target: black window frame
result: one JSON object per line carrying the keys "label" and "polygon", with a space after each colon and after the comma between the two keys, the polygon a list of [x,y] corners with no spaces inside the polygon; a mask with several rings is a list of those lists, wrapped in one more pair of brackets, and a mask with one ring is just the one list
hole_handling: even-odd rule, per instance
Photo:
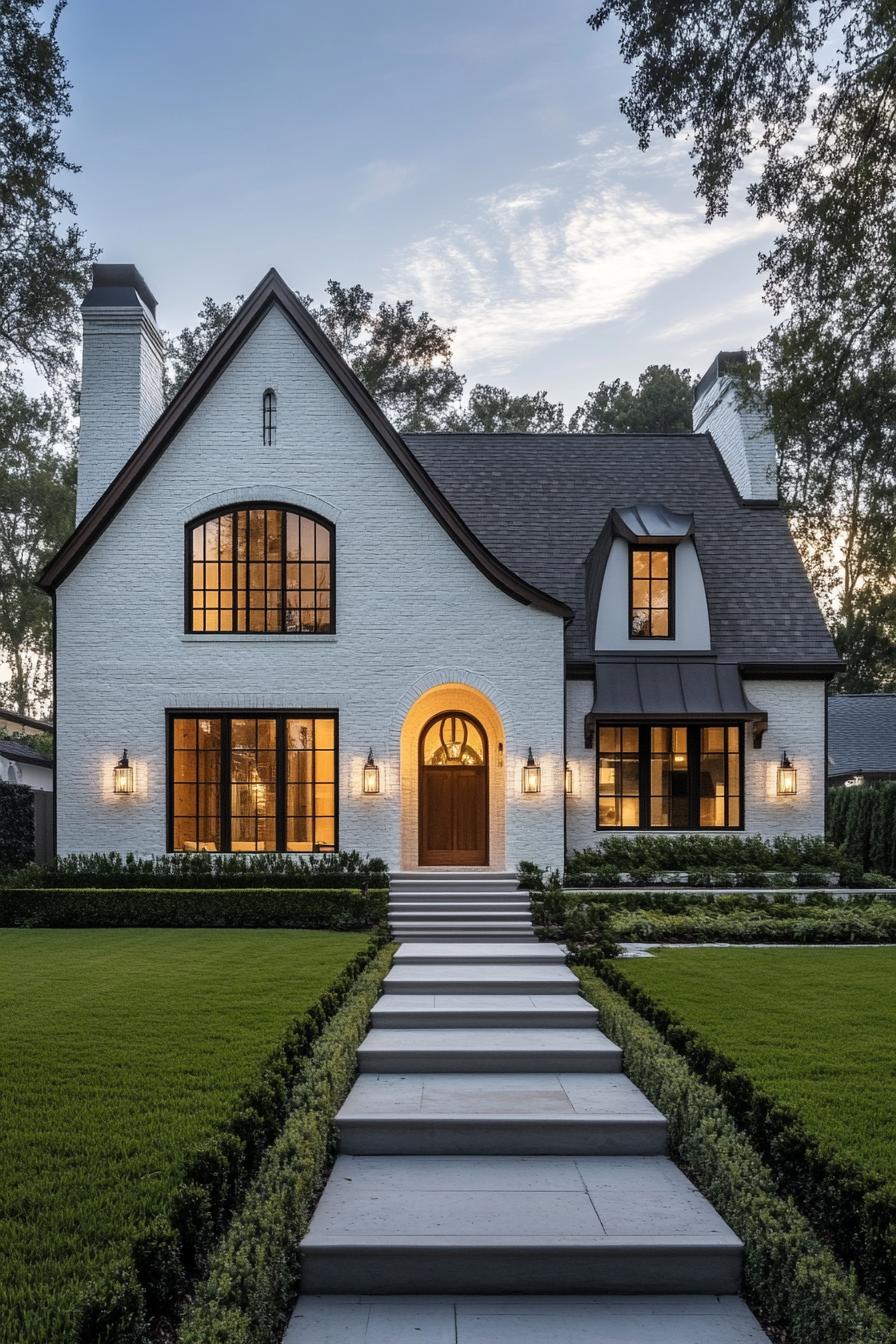
{"label": "black window frame", "polygon": [[[210,510],[187,521],[184,527],[184,633],[213,639],[221,637],[228,638],[235,636],[312,638],[316,636],[327,636],[336,634],[336,528],[332,521],[311,510],[274,500],[238,501]],[[280,626],[278,630],[252,631],[248,629],[249,606],[246,607],[247,628],[241,632],[235,627],[228,631],[197,630],[193,628],[192,533],[195,528],[217,519],[228,516],[234,519],[237,513],[253,510],[279,511],[283,516],[281,524],[281,550],[279,562],[281,566]],[[329,598],[330,619],[327,627],[311,630],[291,630],[286,628],[287,603],[286,564],[286,532],[285,519],[287,515],[305,518],[327,529],[330,541],[330,575]],[[237,561],[232,561],[233,567],[232,591],[234,620],[237,612]],[[250,589],[246,586],[247,602]]]}
{"label": "black window frame", "polygon": [[[675,639],[675,617],[676,575],[675,571],[676,545],[638,543],[630,542],[628,549],[628,638],[639,641],[662,641]],[[633,601],[634,567],[634,557],[636,553],[650,553],[653,552],[665,552],[668,557],[668,634],[662,635],[633,633],[633,616],[635,608]],[[649,606],[648,611],[652,613],[653,607]],[[652,579],[648,578],[648,584],[652,583]]]}
{"label": "black window frame", "polygon": [[262,413],[262,441],[265,446],[273,446],[276,441],[277,419],[277,400],[276,391],[271,387],[267,387],[263,394]]}
{"label": "black window frame", "polygon": [[[165,790],[166,802],[166,853],[275,853],[290,856],[312,853],[339,853],[339,775],[340,771],[339,710],[330,708],[293,708],[289,709],[190,707],[186,708],[169,708],[165,710],[166,768]],[[290,850],[286,848],[287,755],[285,745],[286,720],[303,718],[328,719],[333,721],[334,747],[334,841],[332,847],[312,846],[311,850]],[[215,851],[174,850],[174,750],[173,723],[175,719],[219,719],[221,724],[220,773],[220,814],[221,848]],[[276,849],[272,851],[235,851],[230,847],[231,841],[231,721],[242,718],[260,718],[276,720],[277,794]]]}
{"label": "black window frame", "polygon": [[[745,734],[743,722],[730,719],[689,721],[680,717],[676,719],[653,718],[648,721],[634,720],[596,723],[595,730],[595,829],[603,833],[648,831],[656,834],[684,832],[717,833],[745,830],[745,798],[744,793],[745,765],[744,752]],[[601,728],[637,728],[639,732],[639,822],[637,826],[603,825],[600,820],[599,764],[600,752],[600,732]],[[727,734],[729,728],[737,728],[739,736],[739,767],[738,794],[740,815],[738,823],[719,826],[704,826],[700,824],[700,733],[705,728],[723,728]],[[655,727],[677,727],[686,726],[688,731],[688,826],[659,826],[651,824],[651,729]],[[726,817],[729,809],[729,795],[727,787],[728,753],[726,749]]]}

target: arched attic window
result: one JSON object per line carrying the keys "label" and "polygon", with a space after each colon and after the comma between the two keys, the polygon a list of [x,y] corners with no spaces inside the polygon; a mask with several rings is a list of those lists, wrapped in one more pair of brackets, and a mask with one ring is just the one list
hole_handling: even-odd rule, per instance
{"label": "arched attic window", "polygon": [[272,634],[331,633],[334,629],[334,530],[332,524],[313,514],[280,504],[251,504],[231,506],[194,520],[186,526],[186,631],[201,633],[251,632]]}
{"label": "arched attic window", "polygon": [[269,446],[275,444],[276,434],[277,400],[275,391],[270,387],[265,390],[263,397],[263,443]]}

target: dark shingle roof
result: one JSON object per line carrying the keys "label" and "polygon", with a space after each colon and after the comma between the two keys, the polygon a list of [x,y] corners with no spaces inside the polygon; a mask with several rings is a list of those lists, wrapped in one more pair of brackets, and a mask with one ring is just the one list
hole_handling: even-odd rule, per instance
{"label": "dark shingle roof", "polygon": [[828,734],[829,774],[839,776],[847,776],[860,773],[873,774],[896,773],[896,694],[830,696],[828,704]]}
{"label": "dark shingle roof", "polygon": [[52,767],[53,762],[51,757],[22,742],[4,739],[0,738],[0,755],[17,762],[39,766]]}
{"label": "dark shingle roof", "polygon": [[408,446],[474,533],[502,562],[531,583],[567,603],[577,613],[567,635],[567,657],[581,661],[593,656],[593,643],[584,625],[584,563],[611,510],[647,500],[695,517],[694,537],[705,580],[714,650],[720,658],[747,664],[788,663],[834,664],[838,659],[781,510],[746,507],[737,495],[711,438],[707,435],[443,434],[406,434]]}

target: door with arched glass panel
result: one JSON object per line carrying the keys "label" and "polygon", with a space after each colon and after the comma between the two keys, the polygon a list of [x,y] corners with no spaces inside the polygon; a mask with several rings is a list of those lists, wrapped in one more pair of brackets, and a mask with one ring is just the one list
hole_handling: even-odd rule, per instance
{"label": "door with arched glass panel", "polygon": [[488,747],[486,735],[478,721],[461,712],[447,712],[429,721],[421,733],[419,764],[419,864],[424,865],[485,865],[488,861]]}

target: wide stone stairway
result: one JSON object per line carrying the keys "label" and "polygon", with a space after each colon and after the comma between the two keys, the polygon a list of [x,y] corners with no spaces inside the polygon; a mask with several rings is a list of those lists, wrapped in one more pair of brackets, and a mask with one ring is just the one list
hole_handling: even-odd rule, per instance
{"label": "wide stone stairway", "polygon": [[[621,1051],[597,1029],[597,1012],[583,999],[560,946],[535,942],[526,910],[510,894],[498,919],[451,913],[450,919],[479,928],[506,920],[514,927],[510,938],[449,941],[441,911],[425,941],[402,941],[359,1054],[360,1075],[338,1117],[340,1152],[302,1245],[303,1292],[286,1335],[286,1344],[686,1344],[769,1344],[739,1296],[742,1244],[666,1154],[666,1121],[621,1071]],[[392,916],[398,933],[430,912],[403,909]],[[394,906],[429,904],[397,886]]]}

